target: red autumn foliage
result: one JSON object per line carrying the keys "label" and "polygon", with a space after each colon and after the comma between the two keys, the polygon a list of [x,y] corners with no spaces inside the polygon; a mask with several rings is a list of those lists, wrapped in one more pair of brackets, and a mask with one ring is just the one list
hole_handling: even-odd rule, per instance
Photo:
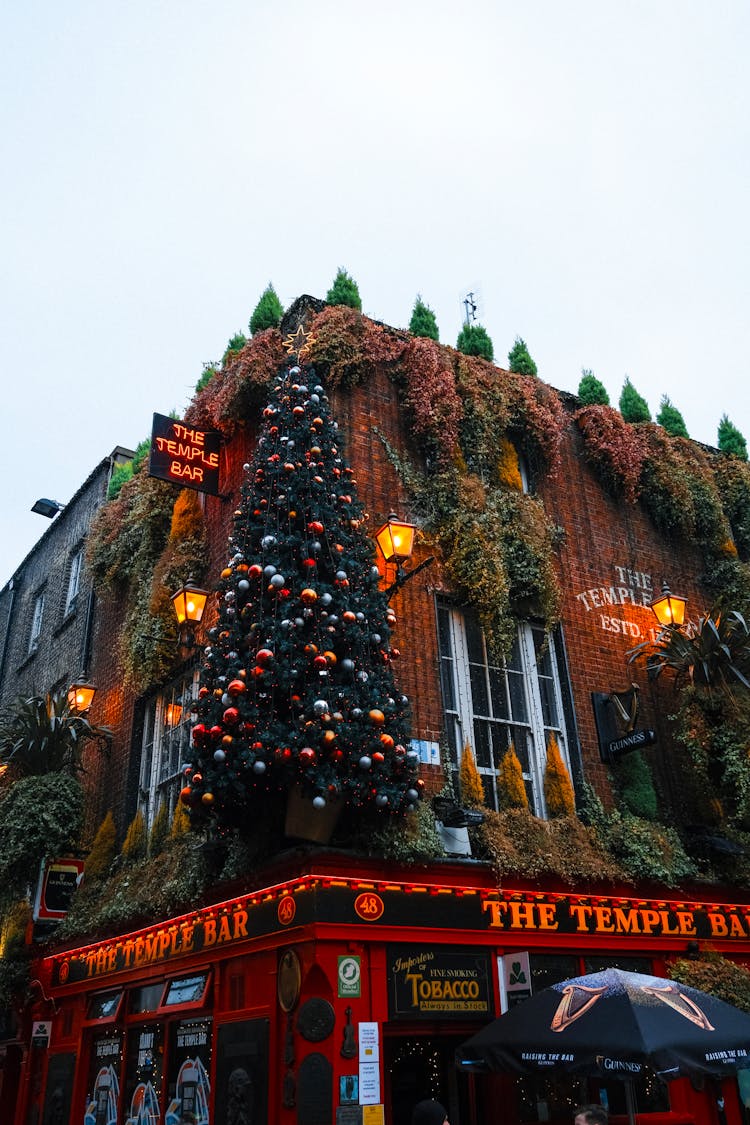
{"label": "red autumn foliage", "polygon": [[319,368],[329,390],[339,385],[353,386],[363,381],[378,367],[392,365],[402,357],[409,335],[385,327],[364,316],[355,309],[345,306],[329,306],[319,313],[310,324],[312,339],[305,361]]}
{"label": "red autumn foliage", "polygon": [[266,396],[268,385],[286,358],[280,333],[277,328],[269,328],[257,334],[238,352],[228,356],[226,365],[214,375],[203,390],[197,394],[186,413],[185,419],[188,424],[207,429],[218,429],[227,436],[231,435],[239,425]]}
{"label": "red autumn foliage", "polygon": [[590,405],[576,412],[575,419],[583,437],[585,455],[598,472],[603,483],[616,495],[621,494],[628,503],[636,503],[640,492],[642,467],[647,450],[645,442],[637,427],[625,421],[620,413],[612,407],[601,405]]}
{"label": "red autumn foliage", "polygon": [[463,415],[463,406],[457,388],[452,353],[428,338],[412,337],[407,343],[402,359],[402,374],[405,381],[404,403],[412,413],[414,433],[421,437],[428,437],[436,444],[441,462],[451,460],[458,447],[459,439],[459,428]]}

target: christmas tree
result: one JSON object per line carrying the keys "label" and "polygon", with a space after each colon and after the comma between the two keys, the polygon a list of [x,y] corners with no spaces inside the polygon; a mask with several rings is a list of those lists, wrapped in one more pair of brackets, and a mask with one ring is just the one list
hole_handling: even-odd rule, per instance
{"label": "christmas tree", "polygon": [[219,582],[219,617],[205,650],[193,737],[194,759],[182,797],[196,822],[208,816],[222,825],[245,823],[271,796],[297,788],[319,811],[337,800],[360,810],[396,815],[414,808],[419,798],[418,754],[408,746],[408,701],[394,686],[392,663],[400,655],[390,642],[396,618],[379,586],[379,574],[352,470],[344,460],[341,437],[322,386],[311,369],[293,365],[282,370],[275,379],[252,464],[246,465],[227,563]]}

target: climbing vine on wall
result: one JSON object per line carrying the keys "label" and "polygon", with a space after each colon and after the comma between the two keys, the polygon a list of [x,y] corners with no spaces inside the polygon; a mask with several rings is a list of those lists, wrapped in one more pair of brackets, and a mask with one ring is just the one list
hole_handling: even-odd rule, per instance
{"label": "climbing vine on wall", "polygon": [[196,493],[184,490],[175,496],[174,486],[141,473],[124,485],[118,496],[99,511],[90,532],[87,558],[97,587],[116,592],[125,601],[126,611],[118,642],[126,679],[139,691],[162,679],[174,664],[174,618],[169,595],[190,576],[200,579],[204,571],[206,557],[202,514]]}

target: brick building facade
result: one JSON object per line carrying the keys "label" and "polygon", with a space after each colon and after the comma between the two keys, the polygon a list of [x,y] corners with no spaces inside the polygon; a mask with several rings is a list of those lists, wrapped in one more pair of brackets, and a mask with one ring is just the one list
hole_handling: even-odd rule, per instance
{"label": "brick building facade", "polygon": [[[689,880],[669,889],[646,882],[568,884],[558,875],[506,875],[500,887],[488,864],[444,859],[416,869],[314,849],[285,855],[227,887],[216,886],[179,918],[153,918],[149,929],[44,950],[37,973],[56,1007],[51,1051],[27,1053],[16,1122],[35,1111],[50,1122],[58,1093],[76,1123],[134,1122],[135,1091],[151,1086],[153,1120],[174,1125],[188,1108],[201,1125],[231,1121],[232,1075],[262,1088],[244,1121],[306,1124],[361,1121],[368,1099],[388,1125],[407,1125],[409,1100],[438,1093],[450,1102],[451,1121],[475,1125],[499,1096],[507,1100],[510,1121],[555,1120],[566,1103],[506,1080],[468,1085],[452,1073],[452,1053],[458,1043],[500,1009],[502,986],[497,969],[506,954],[531,951],[535,986],[610,962],[657,973],[704,938],[742,965],[750,961],[750,929],[711,928],[707,919],[744,911],[744,891]],[[658,635],[650,603],[665,581],[688,598],[688,617],[697,621],[713,600],[701,578],[706,565],[697,543],[670,541],[657,531],[644,506],[612,498],[587,458],[572,396],[559,395],[560,461],[553,473],[531,467],[524,475],[556,529],[554,566],[560,593],[558,626],[546,637],[543,621],[519,613],[513,650],[502,663],[486,647],[471,598],[451,580],[444,556],[427,539],[419,540],[411,566],[439,556],[393,594],[398,686],[411,699],[413,744],[419,747],[427,797],[444,784],[438,745],[448,743],[457,769],[464,745],[473,747],[489,806],[496,804],[499,760],[511,742],[519,755],[531,812],[546,818],[544,771],[549,738],[556,740],[580,802],[590,785],[606,810],[618,808],[617,777],[602,760],[591,695],[640,687],[639,726],[655,731],[656,744],[646,752],[662,817],[671,826],[686,799],[669,723],[670,689],[628,658],[636,644]],[[162,679],[134,692],[116,657],[128,600],[100,590],[91,631],[90,673],[99,688],[91,717],[114,729],[112,753],[89,787],[94,821],[112,808],[121,838],[138,808],[152,824],[161,802],[175,802],[190,749],[190,704],[196,690],[195,659],[175,662]],[[425,456],[395,363],[375,358],[363,378],[340,381],[330,389],[331,404],[373,533],[393,510],[420,523],[420,514],[394,454],[425,468]],[[24,602],[17,603],[6,664],[37,689],[54,686],[71,673],[71,663],[44,663],[27,648],[34,627],[34,597],[64,598],[71,553],[85,536],[86,519],[74,525],[72,503],[49,530],[24,575]],[[213,588],[228,556],[227,541],[245,466],[254,452],[261,410],[256,405],[226,427],[221,456],[221,496],[200,494],[206,539],[205,586]],[[467,950],[483,980],[480,1007],[443,1007],[435,1015],[402,1006],[397,965],[422,949],[448,972],[462,972]],[[710,1094],[675,1084],[670,1105],[663,1092],[645,1091],[643,1109],[673,1122],[718,1121]],[[669,923],[678,898],[693,900],[693,924],[683,931],[631,915],[630,930],[588,920],[589,902],[636,912],[658,902]],[[548,934],[532,920],[535,900],[580,921]],[[366,981],[354,994],[337,974],[348,956]],[[78,494],[95,494],[87,513],[101,502],[105,462]],[[198,1072],[204,1104],[186,1089],[185,1068]],[[114,1104],[97,1084],[104,1069],[118,1087]],[[189,424],[199,426],[208,415],[198,400],[188,411]],[[739,1122],[738,1091],[726,1090],[728,1115]],[[366,1036],[374,1037],[374,1068],[363,1067]],[[70,652],[84,651],[76,612]],[[413,904],[441,900],[445,911],[421,910]],[[369,1083],[372,1094],[363,1101],[349,1094]],[[155,1077],[142,1082],[146,1055]],[[157,1066],[146,1041],[163,1051]],[[204,629],[215,620],[216,606],[209,606]],[[490,903],[472,913],[465,904]],[[0,598],[8,607],[10,584]]]}

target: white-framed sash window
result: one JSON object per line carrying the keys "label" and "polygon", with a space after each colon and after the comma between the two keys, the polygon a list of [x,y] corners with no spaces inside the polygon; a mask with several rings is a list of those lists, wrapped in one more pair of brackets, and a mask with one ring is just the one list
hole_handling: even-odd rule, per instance
{"label": "white-framed sash window", "polygon": [[566,735],[556,637],[546,634],[542,626],[526,622],[519,624],[511,654],[506,661],[497,662],[490,657],[482,630],[474,613],[442,602],[437,606],[440,667],[446,732],[452,764],[457,771],[466,742],[471,746],[484,786],[488,807],[497,808],[497,772],[503,756],[512,743],[521,764],[530,808],[538,816],[545,817],[544,785],[547,745],[551,735],[555,736],[564,762],[570,773],[568,740]]}

